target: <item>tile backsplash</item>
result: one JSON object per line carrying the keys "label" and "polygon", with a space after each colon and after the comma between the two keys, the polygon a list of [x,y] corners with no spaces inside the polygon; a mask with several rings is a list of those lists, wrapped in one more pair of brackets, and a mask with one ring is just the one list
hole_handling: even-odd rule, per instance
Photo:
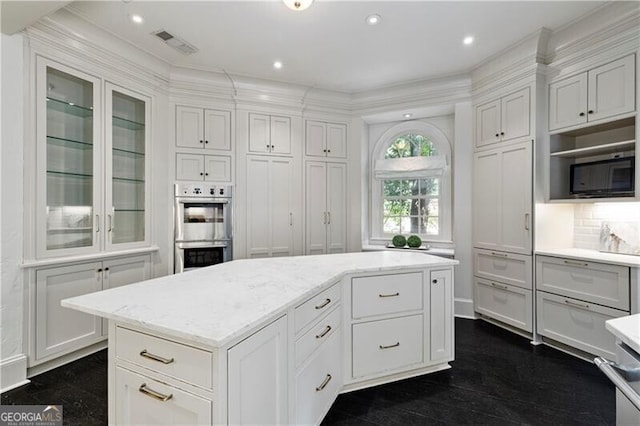
{"label": "tile backsplash", "polygon": [[574,247],[579,248],[597,250],[599,249],[601,228],[603,223],[630,222],[638,222],[640,225],[640,203],[633,202],[613,203],[576,204],[574,210]]}

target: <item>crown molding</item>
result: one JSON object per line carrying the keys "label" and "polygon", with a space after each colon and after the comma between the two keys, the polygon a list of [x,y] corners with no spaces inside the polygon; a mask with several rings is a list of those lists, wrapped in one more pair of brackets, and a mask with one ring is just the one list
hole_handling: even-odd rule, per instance
{"label": "crown molding", "polygon": [[75,64],[88,71],[98,73],[115,82],[122,81],[133,82],[135,85],[166,93],[169,84],[167,64],[152,61],[153,67],[146,61],[136,61],[120,54],[115,54],[112,50],[105,47],[98,42],[101,38],[89,38],[81,33],[77,28],[72,28],[57,20],[47,17],[39,21],[34,25],[26,29],[25,32],[29,47],[36,53]]}

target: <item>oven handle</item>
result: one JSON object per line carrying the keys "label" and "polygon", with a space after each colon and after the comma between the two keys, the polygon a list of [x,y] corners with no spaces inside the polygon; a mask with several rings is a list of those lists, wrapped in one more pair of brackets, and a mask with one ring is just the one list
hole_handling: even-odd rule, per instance
{"label": "oven handle", "polygon": [[228,241],[215,242],[207,241],[200,242],[188,241],[176,241],[175,244],[176,248],[181,249],[207,248],[226,248],[229,246],[230,240]]}
{"label": "oven handle", "polygon": [[640,395],[633,389],[616,369],[625,370],[625,368],[617,364],[602,357],[597,357],[593,360],[595,364],[628,399],[640,411]]}
{"label": "oven handle", "polygon": [[229,198],[215,198],[211,197],[195,198],[188,198],[176,197],[176,202],[180,204],[189,203],[213,204],[226,204],[230,203],[231,199]]}

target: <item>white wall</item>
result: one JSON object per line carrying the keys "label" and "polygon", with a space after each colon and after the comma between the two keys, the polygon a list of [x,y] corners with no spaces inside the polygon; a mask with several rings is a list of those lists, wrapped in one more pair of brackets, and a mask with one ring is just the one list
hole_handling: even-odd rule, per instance
{"label": "white wall", "polygon": [[0,176],[1,193],[0,212],[0,389],[4,390],[9,387],[23,384],[26,378],[26,357],[23,350],[23,280],[22,271],[19,267],[22,261],[23,243],[23,148],[24,84],[23,36],[19,35],[8,36],[3,34],[1,38],[1,126],[0,159],[1,163]]}

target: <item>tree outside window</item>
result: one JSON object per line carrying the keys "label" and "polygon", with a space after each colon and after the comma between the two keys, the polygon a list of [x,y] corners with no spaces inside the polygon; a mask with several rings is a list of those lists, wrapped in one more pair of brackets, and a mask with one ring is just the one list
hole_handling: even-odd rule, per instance
{"label": "tree outside window", "polygon": [[[383,233],[388,234],[418,234],[426,237],[440,235],[441,231],[439,210],[439,203],[441,196],[440,177],[430,177],[419,179],[389,179],[383,181]],[[388,147],[385,153],[385,159],[437,155],[436,149],[430,139],[420,134],[410,133],[397,137]]]}

